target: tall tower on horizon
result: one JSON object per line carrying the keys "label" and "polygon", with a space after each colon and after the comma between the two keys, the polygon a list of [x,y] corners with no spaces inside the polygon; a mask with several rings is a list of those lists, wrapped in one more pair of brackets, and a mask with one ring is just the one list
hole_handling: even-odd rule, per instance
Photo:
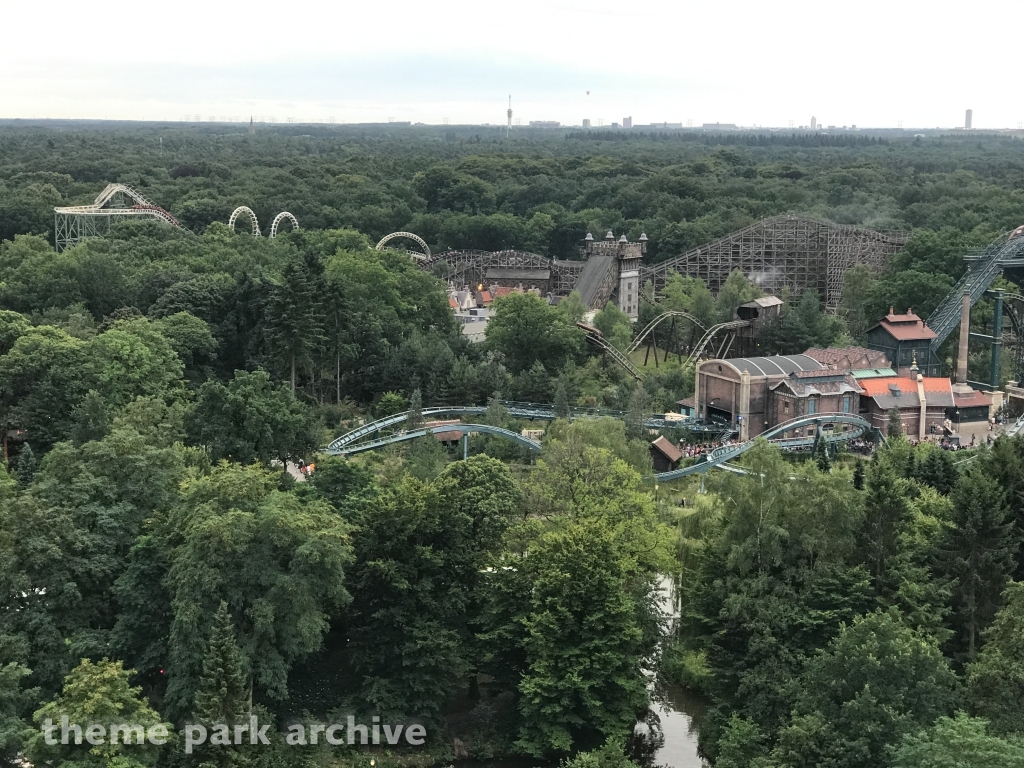
{"label": "tall tower on horizon", "polygon": [[973,109],[967,109],[965,116],[965,130],[972,130]]}
{"label": "tall tower on horizon", "polygon": [[509,106],[507,112],[507,125],[506,138],[509,137],[512,121],[513,112],[511,106],[511,95],[509,95]]}

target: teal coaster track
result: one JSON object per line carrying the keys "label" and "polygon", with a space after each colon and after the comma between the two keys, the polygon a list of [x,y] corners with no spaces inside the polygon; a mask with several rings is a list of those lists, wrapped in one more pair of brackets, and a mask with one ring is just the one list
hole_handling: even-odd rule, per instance
{"label": "teal coaster track", "polygon": [[[365,438],[404,423],[410,415],[405,412],[366,424],[332,441],[324,450],[326,454],[347,456],[438,433],[459,433],[464,437],[470,433],[491,434],[521,445],[536,453],[542,450],[541,444],[512,431],[489,425],[465,423],[452,423],[404,431],[367,441]],[[823,413],[794,419],[776,426],[759,436],[786,450],[801,450],[811,448],[819,440],[825,440],[827,444],[837,444],[869,434],[874,428],[860,416],[838,413]],[[666,482],[694,474],[702,474],[714,468],[746,474],[744,470],[727,464],[756,445],[756,439],[740,443],[723,445],[702,456],[692,465],[668,472],[654,474],[648,479],[658,482]],[[555,418],[553,406],[523,403],[505,403],[505,407],[513,417],[550,420]],[[487,408],[480,406],[455,406],[425,409],[421,412],[424,418],[443,415],[483,415]],[[575,408],[572,418],[607,416],[623,417],[622,412]],[[654,429],[686,425],[668,421],[662,416],[655,416],[647,421],[648,427]],[[787,432],[814,426],[814,434],[788,438],[783,437]],[[834,432],[835,425],[844,425],[846,431]]]}
{"label": "teal coaster track", "polygon": [[471,432],[495,435],[516,443],[538,453],[541,449],[541,444],[512,431],[489,425],[457,423],[452,423],[401,432],[387,437],[337,450],[327,449],[327,453],[339,455],[351,455],[376,449],[391,444],[411,440],[431,434],[457,432],[464,436]]}
{"label": "teal coaster track", "polygon": [[[754,447],[758,439],[765,439],[784,450],[802,450],[811,448],[819,440],[825,440],[828,445],[852,440],[870,433],[873,429],[869,422],[859,416],[838,413],[834,414],[824,413],[799,418],[783,423],[763,433],[757,438],[743,442],[719,447],[701,457],[695,464],[669,472],[654,474],[652,479],[658,482],[670,481],[694,474],[703,474],[714,467],[746,474],[744,470],[726,464]],[[815,426],[815,434],[790,438],[780,437],[786,433],[809,426]],[[829,433],[823,427],[837,424],[848,425],[847,431]]]}
{"label": "teal coaster track", "polygon": [[[368,423],[335,439],[326,447],[325,452],[336,455],[361,452],[361,441],[370,436],[400,425],[408,419],[409,413],[403,412]],[[696,424],[668,419],[662,414],[655,414],[645,422],[648,429],[664,429],[677,427],[718,437],[734,432],[727,424]],[[553,405],[506,401],[502,401],[502,405],[513,418],[550,421],[557,418]],[[482,415],[486,413],[486,406],[442,406],[424,409],[421,414],[424,419],[450,415],[460,416],[469,415]],[[606,409],[571,407],[570,418],[598,418],[603,417],[624,418],[626,412]],[[454,431],[458,425],[453,424],[437,431]],[[385,445],[389,438],[383,437],[375,441]]]}

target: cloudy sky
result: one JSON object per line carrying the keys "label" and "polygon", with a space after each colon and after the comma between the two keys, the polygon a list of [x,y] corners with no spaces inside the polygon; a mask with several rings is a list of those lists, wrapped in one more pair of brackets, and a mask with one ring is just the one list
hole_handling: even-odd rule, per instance
{"label": "cloudy sky", "polygon": [[610,123],[629,115],[637,125],[657,121],[778,126],[807,124],[813,114],[824,124],[893,127],[961,126],[966,108],[973,108],[975,128],[1016,128],[1024,122],[1024,100],[1018,87],[1017,39],[1024,22],[1024,0],[977,0],[969,4],[915,0],[864,0],[834,4],[813,0],[520,0],[504,3],[461,0],[375,0],[360,2],[178,0],[164,3],[105,4],[80,0],[0,0],[0,118],[26,117],[179,120],[196,117],[274,117],[278,120],[355,122],[405,120],[433,123],[503,123],[510,93],[516,118],[578,124],[583,118]]}

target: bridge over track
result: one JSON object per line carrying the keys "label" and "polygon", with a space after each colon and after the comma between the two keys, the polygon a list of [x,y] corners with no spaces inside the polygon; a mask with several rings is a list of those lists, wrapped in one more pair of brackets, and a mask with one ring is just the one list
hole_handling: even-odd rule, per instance
{"label": "bridge over track", "polygon": [[962,296],[969,293],[972,306],[978,302],[1005,268],[1024,268],[1024,236],[1016,234],[1019,230],[1005,234],[983,249],[966,255],[965,259],[970,263],[967,271],[929,317],[926,323],[937,335],[930,346],[936,352],[953,330],[957,328],[960,322]]}

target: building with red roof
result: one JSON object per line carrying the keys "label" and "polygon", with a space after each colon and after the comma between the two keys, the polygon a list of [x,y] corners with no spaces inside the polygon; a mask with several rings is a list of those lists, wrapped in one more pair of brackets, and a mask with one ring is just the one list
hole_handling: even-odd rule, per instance
{"label": "building with red roof", "polygon": [[941,434],[948,417],[948,410],[954,407],[954,402],[950,379],[941,377],[922,377],[918,378],[909,376],[870,378],[860,380],[862,408],[862,414],[877,428],[885,434],[889,423],[889,414],[893,408],[898,409],[904,432],[911,437],[922,438],[930,434]]}
{"label": "building with red roof", "polygon": [[[884,353],[891,367],[901,376],[909,376],[911,367],[916,363],[922,375],[930,377],[941,376],[941,363],[931,349],[931,342],[938,337],[925,323],[921,318],[908,309],[907,314],[896,314],[891,307],[890,312],[877,324],[867,331],[868,348]],[[873,365],[864,367],[878,367]]]}

